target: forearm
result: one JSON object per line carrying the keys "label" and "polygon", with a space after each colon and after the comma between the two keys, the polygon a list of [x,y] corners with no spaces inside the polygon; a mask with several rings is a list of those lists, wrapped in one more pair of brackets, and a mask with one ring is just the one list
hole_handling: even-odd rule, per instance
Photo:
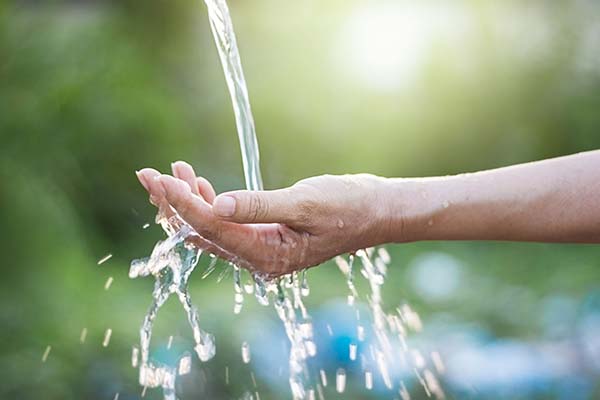
{"label": "forearm", "polygon": [[386,201],[390,217],[388,240],[399,242],[425,240],[506,240],[523,241],[600,243],[600,150],[571,156],[474,173],[446,177],[414,179],[390,179],[385,183]]}

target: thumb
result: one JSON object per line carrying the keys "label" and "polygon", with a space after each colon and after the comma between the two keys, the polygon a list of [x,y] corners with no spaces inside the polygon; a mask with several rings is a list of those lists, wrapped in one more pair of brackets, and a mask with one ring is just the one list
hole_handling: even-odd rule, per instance
{"label": "thumb", "polygon": [[291,225],[296,222],[297,212],[296,206],[297,202],[293,193],[289,188],[269,191],[236,191],[224,193],[216,197],[213,203],[213,213],[219,218],[238,223],[283,223]]}

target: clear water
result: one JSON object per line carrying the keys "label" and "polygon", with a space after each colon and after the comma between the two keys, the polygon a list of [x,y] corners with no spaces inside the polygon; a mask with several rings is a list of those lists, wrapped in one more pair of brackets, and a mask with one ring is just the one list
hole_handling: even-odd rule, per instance
{"label": "clear water", "polygon": [[[365,326],[371,325],[368,351],[361,351],[355,342],[349,346],[349,359],[362,365],[366,390],[373,389],[375,370],[385,386],[405,399],[409,396],[403,381],[394,381],[393,372],[400,368],[412,370],[427,394],[440,399],[444,397],[440,384],[425,358],[420,352],[408,348],[405,339],[408,332],[421,330],[420,317],[407,306],[399,307],[395,313],[384,313],[381,292],[390,258],[384,248],[360,250],[347,259],[337,256],[336,261],[346,279],[349,290],[348,303],[352,308],[360,297],[355,285],[355,257],[360,261],[360,274],[367,280],[370,292],[367,298],[370,310],[370,321],[362,321],[357,307],[357,338],[362,343],[367,337]],[[150,342],[153,324],[159,309],[171,295],[176,295],[185,311],[194,336],[196,354],[201,361],[207,361],[215,355],[214,337],[200,328],[197,310],[192,304],[188,290],[188,280],[203,253],[187,244],[186,238],[198,234],[177,215],[167,219],[158,214],[157,220],[167,235],[167,239],[157,243],[150,257],[132,262],[130,273],[131,278],[152,275],[155,279],[153,300],[140,330],[140,348],[135,347],[132,356],[132,365],[139,365],[139,382],[144,387],[162,387],[165,399],[175,400],[175,377],[190,372],[191,358],[189,353],[182,355],[177,366],[164,365],[150,358]],[[302,300],[310,293],[305,272],[295,273],[268,281],[259,275],[254,275],[254,285],[242,285],[239,268],[232,264],[234,289],[234,313],[239,313],[243,307],[244,293],[254,295],[259,303],[266,306],[272,304],[285,329],[290,344],[289,365],[289,384],[293,399],[323,399],[323,387],[327,387],[327,375],[323,369],[313,371],[308,368],[308,360],[316,355],[318,350],[314,341],[312,321]],[[225,0],[205,0],[211,28],[219,55],[232,102],[241,149],[247,190],[262,190],[258,144],[246,85],[231,19]],[[340,367],[335,373],[335,390],[342,394],[346,389],[347,371]],[[240,349],[243,363],[250,362],[251,350],[245,341]],[[203,278],[215,270],[218,261],[214,255],[208,255],[212,258]],[[259,398],[258,391],[254,394],[247,392],[242,398]],[[218,279],[223,279],[230,269],[224,269]],[[227,382],[230,377],[226,369]]]}
{"label": "clear water", "polygon": [[[161,225],[168,236],[166,240],[158,242],[155,246],[150,257],[132,261],[129,273],[130,278],[134,278],[152,275],[156,279],[152,295],[153,299],[140,330],[140,351],[135,346],[132,355],[132,364],[135,368],[139,363],[139,383],[145,388],[162,387],[165,399],[172,400],[176,399],[175,392],[175,382],[177,374],[177,367],[160,363],[150,358],[150,343],[153,325],[159,310],[171,295],[175,295],[180,301],[187,316],[192,332],[195,343],[195,350],[200,360],[207,361],[213,357],[216,350],[213,336],[200,328],[198,311],[192,304],[190,295],[188,291],[188,281],[202,253],[187,244],[184,240],[196,232],[176,216],[168,220],[158,215],[157,220]],[[180,364],[186,359],[188,355],[183,355]],[[138,352],[142,357],[138,361]]]}
{"label": "clear water", "polygon": [[250,106],[249,98],[232,22],[226,0],[205,0],[208,11],[210,25],[221,62],[232,102],[242,155],[243,166],[246,184],[246,188],[250,190],[262,190],[263,186],[259,160],[259,151],[254,122]]}
{"label": "clear water", "polygon": [[[226,0],[205,0],[208,10],[210,25],[219,55],[232,102],[241,149],[246,185],[247,190],[263,190],[263,185],[260,171],[258,143],[245,80],[233,26]],[[296,273],[288,276],[269,281],[255,275],[255,296],[260,303],[266,306],[269,302],[269,296],[273,298],[273,305],[284,327],[291,346],[289,358],[290,385],[294,399],[304,399],[311,388],[307,385],[309,373],[306,363],[307,359],[316,355],[316,346],[313,340],[312,322],[302,301],[303,295],[308,295],[309,291],[305,278],[301,281]],[[242,289],[239,283],[239,272],[234,269],[234,286],[236,294],[234,311],[239,312],[241,307]]]}

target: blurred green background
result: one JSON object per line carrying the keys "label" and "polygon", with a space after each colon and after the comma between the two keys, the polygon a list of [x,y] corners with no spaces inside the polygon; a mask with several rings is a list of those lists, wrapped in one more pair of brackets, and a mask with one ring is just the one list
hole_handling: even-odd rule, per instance
{"label": "blurred green background", "polygon": [[[186,159],[220,191],[243,187],[241,163],[231,106],[201,0],[93,1],[0,1],[0,212],[2,272],[0,283],[0,397],[4,399],[112,399],[118,391],[121,400],[141,398],[131,363],[131,346],[138,342],[138,329],[149,302],[153,279],[128,280],[129,260],[147,255],[162,233],[158,227],[142,228],[155,214],[133,172],[147,165],[167,172],[171,161]],[[504,1],[230,0],[230,4],[257,127],[265,186],[274,189],[316,174],[366,172],[387,176],[446,175],[600,148],[600,3],[593,1]],[[388,246],[393,258],[383,301],[390,309],[407,300],[425,321],[424,343],[442,352],[448,368],[443,380],[450,398],[489,399],[600,399],[600,250],[599,246],[490,243],[418,243]],[[268,335],[281,329],[271,308],[260,307],[249,297],[241,314],[234,317],[231,276],[217,284],[217,273],[201,281],[202,260],[191,288],[204,328],[217,336],[217,358],[205,365],[195,361],[192,373],[179,381],[180,398],[237,399],[254,390],[250,372],[255,371],[261,399],[290,398],[286,378],[260,372],[270,363],[285,363],[285,347],[263,345]],[[342,306],[347,289],[338,269],[331,263],[309,272],[309,311],[323,315]],[[153,346],[163,354],[168,336],[174,333],[176,348],[189,348],[191,335],[179,305],[172,302],[159,315]],[[360,390],[362,376],[349,376],[350,388],[343,396],[327,390],[328,399],[396,398],[398,393]],[[254,354],[251,365],[240,364],[240,344],[245,339],[270,357]],[[101,344],[106,328],[113,328],[112,340],[106,349]],[[40,360],[48,344],[53,347],[45,364]],[[109,252],[114,257],[99,267],[96,262]],[[146,399],[161,398],[159,391],[148,390]],[[108,292],[102,287],[110,275],[115,280]],[[79,334],[87,327],[88,339],[80,345]],[[414,398],[425,398],[417,386],[411,389]],[[229,386],[224,379],[225,365],[231,370]],[[329,359],[331,379],[338,365]]]}

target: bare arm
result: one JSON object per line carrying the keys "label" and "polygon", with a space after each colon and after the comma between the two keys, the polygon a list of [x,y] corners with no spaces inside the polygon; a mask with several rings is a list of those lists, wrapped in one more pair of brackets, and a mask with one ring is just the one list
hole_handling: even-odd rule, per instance
{"label": "bare arm", "polygon": [[[493,240],[600,243],[600,150],[564,157],[469,174],[436,178],[410,179],[392,179],[388,181],[391,214],[396,221],[391,224],[390,241],[442,240]],[[405,229],[397,229],[403,225]]]}
{"label": "bare arm", "polygon": [[191,166],[183,162],[173,164],[173,176],[160,174],[157,170],[145,169],[137,173],[154,204],[169,212],[177,211],[202,237],[197,245],[250,269],[275,276],[316,265],[336,255],[388,242],[405,242],[425,240],[495,240],[600,243],[600,150],[560,158],[469,174],[436,178],[388,179],[369,175],[319,176],[303,180],[288,188],[260,192],[236,191],[216,195],[208,180],[197,177]]}

